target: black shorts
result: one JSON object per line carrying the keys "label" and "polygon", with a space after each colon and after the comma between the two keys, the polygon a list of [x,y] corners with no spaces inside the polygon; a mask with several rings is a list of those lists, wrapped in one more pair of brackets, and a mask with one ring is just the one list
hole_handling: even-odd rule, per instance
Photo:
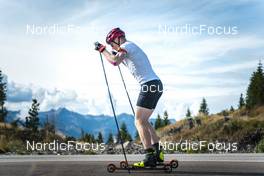
{"label": "black shorts", "polygon": [[137,102],[137,106],[142,107],[149,109],[155,109],[156,105],[157,105],[158,101],[161,96],[163,92],[163,85],[161,81],[159,80],[151,80],[141,85],[141,89],[139,94]]}

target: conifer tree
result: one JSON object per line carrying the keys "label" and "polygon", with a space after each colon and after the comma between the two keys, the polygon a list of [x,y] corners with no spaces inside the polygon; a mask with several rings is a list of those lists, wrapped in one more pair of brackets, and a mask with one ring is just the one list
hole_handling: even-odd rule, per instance
{"label": "conifer tree", "polygon": [[99,143],[103,143],[103,136],[101,132],[98,133],[97,142]]}
{"label": "conifer tree", "polygon": [[168,113],[165,109],[163,117],[163,126],[162,127],[166,126],[170,124],[169,115],[168,117]]}
{"label": "conifer tree", "polygon": [[234,109],[232,105],[230,108],[230,112],[234,112]]}
{"label": "conifer tree", "polygon": [[6,87],[6,83],[4,81],[4,77],[1,70],[0,71],[0,122],[4,122],[6,121],[6,117],[8,112],[4,105],[5,105],[6,97],[7,88]]}
{"label": "conifer tree", "polygon": [[85,133],[83,129],[81,127],[81,135],[80,140],[83,141],[85,140]]}
{"label": "conifer tree", "polygon": [[83,130],[82,134],[83,132],[83,136],[82,141],[84,142],[88,142],[92,143],[91,136],[89,133],[85,133]]}
{"label": "conifer tree", "polygon": [[82,140],[85,142],[91,143],[95,143],[97,141],[94,136],[93,134],[86,133],[85,132],[84,137]]}
{"label": "conifer tree", "polygon": [[186,118],[190,118],[191,116],[191,112],[189,108],[188,107],[186,114]]}
{"label": "conifer tree", "polygon": [[110,132],[107,140],[107,144],[113,144],[114,143],[113,134],[111,133]]}
{"label": "conifer tree", "polygon": [[121,137],[123,141],[131,141],[132,139],[132,138],[127,129],[127,127],[125,123],[123,122],[120,129]]}
{"label": "conifer tree", "polygon": [[258,65],[258,67],[256,71],[252,74],[249,85],[247,90],[246,103],[246,107],[249,109],[253,108],[255,106],[259,106],[264,104],[264,76],[263,69],[261,61],[260,61]]}
{"label": "conifer tree", "polygon": [[244,107],[245,106],[245,102],[242,92],[240,96],[238,108],[240,109]]}
{"label": "conifer tree", "polygon": [[33,133],[37,133],[40,122],[39,124],[39,116],[38,118],[39,110],[39,106],[40,104],[36,101],[38,100],[34,99],[32,101],[32,105],[29,111],[28,112],[29,116],[26,117],[26,127],[32,131]]}
{"label": "conifer tree", "polygon": [[159,114],[158,113],[157,118],[155,122],[154,128],[157,129],[162,127],[163,126],[163,122]]}
{"label": "conifer tree", "polygon": [[203,98],[202,103],[201,103],[199,112],[205,114],[203,115],[208,115],[209,113],[209,109],[205,98]]}

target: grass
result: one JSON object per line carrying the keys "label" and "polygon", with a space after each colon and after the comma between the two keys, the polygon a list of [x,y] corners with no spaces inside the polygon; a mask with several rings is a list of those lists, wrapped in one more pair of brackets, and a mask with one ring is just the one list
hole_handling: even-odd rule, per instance
{"label": "grass", "polygon": [[[248,113],[245,108],[233,112],[229,112],[229,120],[225,122],[224,116],[220,115],[200,116],[202,122],[202,126],[195,125],[195,127],[189,130],[188,124],[186,119],[177,122],[159,130],[159,135],[161,136],[161,140],[164,141],[178,142],[182,140],[187,140],[196,141],[205,140],[211,142],[215,141],[226,142],[236,142],[240,143],[249,141],[251,144],[256,146],[256,151],[260,152],[264,152],[264,107],[259,107]],[[254,143],[254,139],[248,139],[252,135],[256,134],[256,130],[262,130],[262,140],[258,144]],[[174,129],[182,127],[181,132],[170,132]],[[194,151],[188,151],[192,153]]]}

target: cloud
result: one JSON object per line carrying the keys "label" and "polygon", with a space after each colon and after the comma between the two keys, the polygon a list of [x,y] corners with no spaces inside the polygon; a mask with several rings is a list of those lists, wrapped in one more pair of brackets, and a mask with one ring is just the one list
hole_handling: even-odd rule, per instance
{"label": "cloud", "polygon": [[32,94],[33,96],[32,90],[28,87],[11,82],[7,86],[7,101],[13,103],[18,103],[30,101],[32,100]]}
{"label": "cloud", "polygon": [[197,75],[208,74],[206,75],[213,74],[220,74],[230,72],[237,72],[242,70],[255,68],[257,64],[255,59],[254,60],[248,61],[242,63],[238,63],[232,64],[221,66],[216,66],[204,69],[192,71],[191,71],[187,74],[191,75]]}
{"label": "cloud", "polygon": [[[166,48],[166,51],[158,53],[156,51],[155,54],[151,54],[152,58],[155,58],[154,63],[162,67],[163,65],[166,66],[180,68],[185,68],[192,65],[197,64],[205,63],[210,61],[220,59],[225,56],[226,56],[231,52],[237,51],[238,53],[242,51],[240,50],[261,48],[264,44],[264,39],[254,36],[238,36],[234,37],[230,37],[226,38],[222,37],[211,37],[200,39],[196,41],[189,41],[185,40],[181,45],[182,46],[177,46],[177,44],[173,45],[166,45],[166,43],[161,47]],[[152,50],[154,51],[161,46],[157,46]]]}
{"label": "cloud", "polygon": [[75,102],[77,98],[77,96],[76,92],[72,91],[60,91],[56,89],[52,89],[54,90],[45,90],[42,95],[38,95],[42,97],[38,97],[43,101],[40,101],[40,109],[44,110],[57,109],[61,107],[67,107],[68,104],[71,103]]}
{"label": "cloud", "polygon": [[[46,89],[38,87],[32,85],[28,85],[18,84],[14,82],[10,82],[12,83],[8,83],[7,100],[7,108],[10,110],[17,110],[21,111],[20,115],[23,119],[26,115],[32,103],[32,99],[37,99],[40,104],[40,111],[48,111],[52,109],[56,109],[64,107],[79,113],[86,114],[92,114],[96,115],[101,114],[112,114],[112,111],[106,90],[103,94],[103,98],[97,98],[99,99],[93,98],[87,99],[83,97],[77,95],[77,93],[73,90],[66,90],[50,89]],[[118,104],[114,94],[112,94],[113,103],[116,110],[119,108],[120,104]]]}

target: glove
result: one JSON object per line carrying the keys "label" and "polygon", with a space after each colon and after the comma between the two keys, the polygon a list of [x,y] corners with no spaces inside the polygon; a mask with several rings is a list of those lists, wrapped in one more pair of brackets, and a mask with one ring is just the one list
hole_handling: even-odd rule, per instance
{"label": "glove", "polygon": [[95,47],[95,50],[99,51],[101,53],[105,50],[106,46],[103,45],[98,42],[96,42],[94,43]]}

